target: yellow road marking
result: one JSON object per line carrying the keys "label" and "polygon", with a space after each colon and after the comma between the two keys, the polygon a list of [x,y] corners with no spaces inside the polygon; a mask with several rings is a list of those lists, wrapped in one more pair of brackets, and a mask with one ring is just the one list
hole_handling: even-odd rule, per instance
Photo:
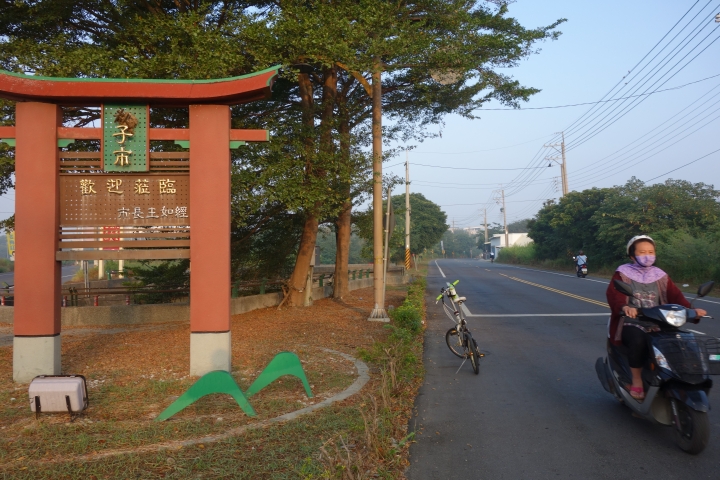
{"label": "yellow road marking", "polygon": [[608,308],[609,308],[608,304],[603,302],[573,294],[560,290],[549,287],[524,280],[519,278],[513,277],[500,273],[500,275],[510,279],[516,281],[540,288],[577,299],[583,301]]}

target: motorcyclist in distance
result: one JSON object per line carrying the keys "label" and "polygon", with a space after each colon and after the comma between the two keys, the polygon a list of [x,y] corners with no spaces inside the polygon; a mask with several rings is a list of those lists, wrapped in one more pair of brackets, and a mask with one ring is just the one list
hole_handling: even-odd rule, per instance
{"label": "motorcyclist in distance", "polygon": [[579,271],[581,265],[587,265],[587,257],[584,253],[583,250],[579,250],[578,255],[572,258],[575,261],[576,273]]}
{"label": "motorcyclist in distance", "polygon": [[[656,259],[655,242],[650,236],[640,235],[631,238],[626,247],[627,253],[632,262],[619,266],[611,280],[606,292],[608,303],[611,309],[611,315],[608,327],[608,336],[613,344],[618,345],[622,344],[628,348],[628,359],[632,374],[632,385],[628,386],[629,394],[640,402],[645,396],[641,375],[642,369],[648,355],[646,334],[659,328],[655,323],[638,318],[639,308],[648,308],[665,304],[678,304],[690,309],[692,307],[680,290],[663,270],[653,265]],[[633,297],[628,297],[617,290],[612,282],[617,279],[633,286]],[[701,317],[707,314],[705,310],[696,308],[697,318],[689,321],[697,323]]]}

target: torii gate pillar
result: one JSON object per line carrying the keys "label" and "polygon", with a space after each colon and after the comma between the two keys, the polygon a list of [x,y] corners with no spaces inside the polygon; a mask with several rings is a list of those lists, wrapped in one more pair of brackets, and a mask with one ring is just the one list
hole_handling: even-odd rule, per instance
{"label": "torii gate pillar", "polygon": [[190,169],[203,174],[190,176],[191,238],[190,242],[191,260],[191,300],[190,375],[201,375],[214,370],[231,371],[230,297],[228,293],[230,284],[230,200],[231,170],[229,149],[230,115],[229,107],[224,105],[190,105]]}
{"label": "torii gate pillar", "polygon": [[54,104],[31,102],[18,102],[16,108],[16,158],[24,161],[16,161],[16,241],[15,298],[24,299],[14,304],[13,377],[19,381],[29,381],[39,374],[61,374],[60,309],[60,262],[56,260],[57,242],[59,226],[59,195],[57,131],[61,121],[60,107]]}

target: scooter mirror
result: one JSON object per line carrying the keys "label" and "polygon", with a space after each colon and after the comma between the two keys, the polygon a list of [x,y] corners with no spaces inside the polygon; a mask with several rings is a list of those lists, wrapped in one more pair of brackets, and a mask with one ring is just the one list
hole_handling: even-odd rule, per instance
{"label": "scooter mirror", "polygon": [[632,287],[628,284],[617,279],[613,282],[616,289],[627,296],[633,296],[633,291]]}
{"label": "scooter mirror", "polygon": [[713,288],[714,286],[714,281],[709,281],[699,286],[697,292],[698,298],[708,295]]}

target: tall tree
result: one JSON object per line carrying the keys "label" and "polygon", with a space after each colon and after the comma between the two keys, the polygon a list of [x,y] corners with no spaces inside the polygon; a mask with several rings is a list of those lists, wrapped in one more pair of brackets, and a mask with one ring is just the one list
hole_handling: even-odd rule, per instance
{"label": "tall tree", "polygon": [[[418,133],[416,126],[435,124],[449,111],[469,115],[492,97],[511,105],[535,92],[495,70],[513,65],[533,52],[535,42],[557,37],[556,24],[528,30],[508,16],[506,2],[421,0],[413,3],[398,3],[382,0],[313,2],[289,0],[279,2],[193,1],[149,0],[143,3],[107,0],[5,2],[0,8],[0,65],[7,69],[56,76],[171,78],[212,78],[238,75],[278,63],[291,66],[276,85],[276,97],[269,103],[234,110],[233,124],[268,127],[276,138],[270,145],[248,148],[234,157],[237,186],[247,185],[256,199],[241,191],[234,197],[253,205],[280,203],[292,212],[303,215],[305,224],[291,281],[291,303],[299,301],[319,220],[336,215],[342,252],[348,239],[348,198],[353,199],[353,168],[367,169],[367,163],[346,160],[367,123],[369,108],[368,79],[379,65],[384,73],[382,85],[384,110],[396,118],[396,132],[408,138]],[[251,216],[247,209],[234,209],[238,226]],[[91,121],[94,112],[76,112],[76,121]],[[454,78],[438,84],[433,78]],[[260,116],[254,107],[266,108]],[[336,91],[334,77],[341,83]]]}
{"label": "tall tree", "polygon": [[[446,213],[441,210],[440,206],[429,200],[420,193],[410,193],[412,243],[411,241],[411,253],[420,254],[430,249],[441,240],[448,228]],[[364,256],[371,258],[372,250],[372,210],[367,210],[354,216],[354,221],[358,229],[358,235],[365,241]],[[391,235],[389,246],[391,254],[398,260],[404,258],[404,223],[399,221]],[[396,216],[403,217],[405,210],[405,195],[397,195],[392,197],[393,206]],[[384,208],[388,204],[384,202]]]}
{"label": "tall tree", "polygon": [[625,244],[633,235],[662,233],[670,231],[686,233],[690,235],[702,235],[716,228],[720,219],[720,192],[709,185],[678,180],[668,180],[664,183],[648,186],[633,177],[626,185],[603,189],[594,188],[578,192],[571,192],[558,202],[548,202],[529,223],[529,236],[535,241],[535,250],[539,259],[552,259],[565,257],[581,248],[598,264],[613,264],[626,257]]}

